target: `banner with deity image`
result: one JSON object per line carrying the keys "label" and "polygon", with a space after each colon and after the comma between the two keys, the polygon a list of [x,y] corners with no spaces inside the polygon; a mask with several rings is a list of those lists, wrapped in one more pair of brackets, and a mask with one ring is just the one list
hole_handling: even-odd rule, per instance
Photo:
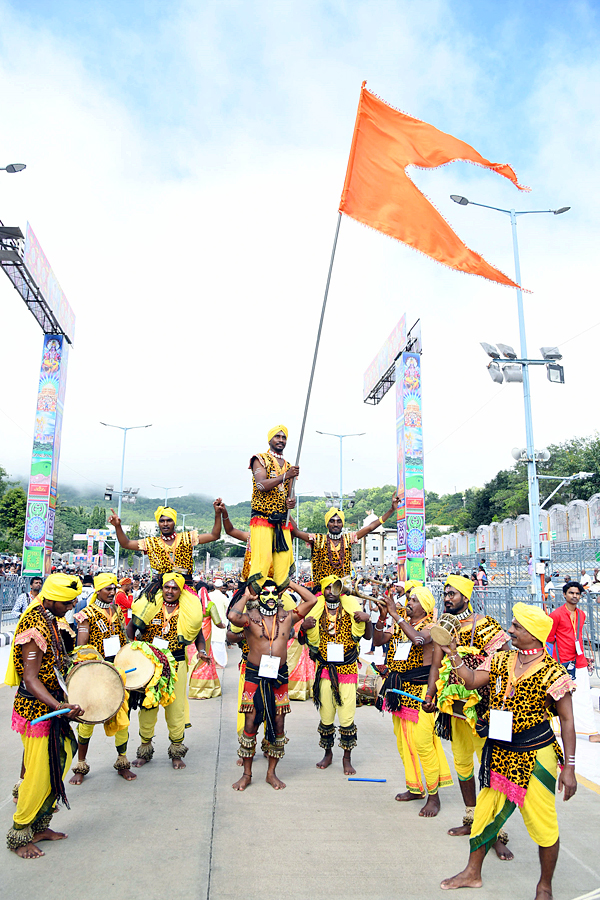
{"label": "banner with deity image", "polygon": [[397,518],[398,538],[397,542],[398,562],[398,576],[400,580],[425,580],[425,511],[422,419],[421,358],[419,353],[403,352],[396,362],[396,420],[398,492],[400,499]]}
{"label": "banner with deity image", "polygon": [[23,575],[43,575],[51,573],[51,557],[53,541],[62,422],[66,384],[68,353],[68,344],[63,335],[44,335],[43,351],[38,390],[33,446],[28,492],[23,552]]}

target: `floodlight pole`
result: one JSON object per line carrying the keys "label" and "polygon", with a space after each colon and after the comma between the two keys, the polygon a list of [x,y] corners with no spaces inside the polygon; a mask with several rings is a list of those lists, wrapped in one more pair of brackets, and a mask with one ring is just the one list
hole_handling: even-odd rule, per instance
{"label": "floodlight pole", "polygon": [[340,485],[339,489],[340,503],[339,509],[343,511],[343,440],[345,437],[356,436],[362,436],[367,433],[340,434],[324,432],[317,430],[317,433],[324,435],[333,436],[338,438],[340,442],[340,460],[339,471]]}

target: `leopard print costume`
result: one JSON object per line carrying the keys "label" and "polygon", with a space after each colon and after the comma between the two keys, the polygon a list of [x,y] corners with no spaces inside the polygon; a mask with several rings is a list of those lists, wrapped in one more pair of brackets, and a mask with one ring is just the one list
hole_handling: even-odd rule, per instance
{"label": "leopard print costume", "polygon": [[165,543],[161,537],[149,537],[144,539],[141,547],[147,554],[152,569],[163,574],[170,572],[175,568],[184,570],[189,574],[193,573],[194,566],[193,549],[194,543],[192,538],[195,532],[177,532],[175,543],[171,545]]}
{"label": "leopard print costume", "polygon": [[[344,610],[340,604],[335,626],[335,636],[330,635],[328,631],[328,622],[327,605],[324,609],[319,621],[319,652],[322,659],[327,660],[327,646],[328,642],[343,643],[345,654],[357,648],[357,642],[352,634],[352,617]],[[358,663],[357,661],[347,664],[335,663],[338,675],[347,674],[358,674]]]}
{"label": "leopard print costume", "polygon": [[[395,623],[393,635],[390,640],[386,660],[386,664],[389,669],[401,673],[405,673],[424,665],[424,646],[413,644],[406,660],[393,660],[398,644],[406,642],[407,639],[399,624]],[[402,689],[416,698],[422,699],[425,685],[411,684],[403,681]],[[401,705],[416,710],[420,710],[422,706],[418,699],[414,700],[401,696]],[[415,626],[415,630],[420,631],[432,625],[433,617],[429,614]]]}
{"label": "leopard print costume", "polygon": [[[127,641],[124,618],[121,608],[113,604],[109,610],[104,610],[92,603],[76,614],[75,619],[81,625],[87,623],[89,627],[89,636],[85,643],[92,645],[104,658],[104,650],[103,639],[118,634],[121,648]],[[109,657],[110,662],[115,657]]]}
{"label": "leopard print costume", "polygon": [[[555,702],[574,689],[574,685],[563,666],[554,660],[545,652],[542,658],[534,664],[514,683],[506,696],[509,677],[513,676],[518,650],[497,652],[492,659],[490,669],[490,709],[504,709],[513,711],[513,733],[517,734],[542,722],[557,714]],[[490,769],[513,784],[526,789],[535,766],[536,750],[517,752],[493,745]],[[562,752],[556,740],[553,745],[559,761],[563,762]],[[485,718],[489,720],[489,710]]]}
{"label": "leopard print costume", "polygon": [[[470,646],[475,648],[482,654],[488,657],[498,650],[511,639],[496,620],[489,616],[485,616],[481,618],[478,616],[474,631],[472,623],[460,627],[458,644],[462,646]],[[473,638],[470,637],[473,631]]]}
{"label": "leopard print costume", "polygon": [[[47,620],[40,602],[21,616],[14,637],[14,662],[17,675],[22,679],[24,670],[23,659],[23,646],[33,639],[43,653],[39,675],[39,679],[50,692],[57,696],[61,693],[54,667],[58,664],[59,670],[64,677],[69,666],[68,659],[55,619]],[[40,700],[23,697],[17,692],[14,699],[13,707],[15,712],[26,720],[30,721],[49,712],[49,707]],[[53,652],[51,628],[56,628],[55,637],[61,652],[61,658],[57,662]]]}
{"label": "leopard print costume", "polygon": [[[291,480],[286,481],[267,491],[259,490],[253,473],[253,487],[251,503],[252,511],[257,513],[262,517],[266,518],[273,513],[287,513],[286,501],[289,495]],[[266,469],[268,479],[280,476],[290,468],[290,464],[286,460],[281,467],[278,461],[268,451],[263,454],[256,454],[250,458],[249,470],[253,467],[254,459],[258,461]]]}
{"label": "leopard print costume", "polygon": [[165,620],[164,607],[160,614],[152,619],[144,631],[140,634],[140,639],[151,644],[155,637],[168,641],[168,649],[173,655],[176,661],[180,661],[184,658],[185,652],[183,645],[179,642],[177,630],[178,608],[168,621],[168,631],[164,634],[162,629],[167,627]]}
{"label": "leopard print costume", "polygon": [[[333,542],[327,534],[317,534],[311,535],[312,540],[312,551],[311,560],[312,578],[315,585],[320,583],[322,579],[330,575],[347,576],[351,574],[351,545],[356,542],[355,533],[341,534],[339,540]],[[330,558],[330,554],[333,561],[333,567]]]}

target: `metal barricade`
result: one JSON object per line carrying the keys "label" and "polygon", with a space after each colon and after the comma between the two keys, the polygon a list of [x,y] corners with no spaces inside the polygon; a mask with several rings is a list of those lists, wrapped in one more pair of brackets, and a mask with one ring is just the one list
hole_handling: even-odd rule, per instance
{"label": "metal barricade", "polygon": [[9,631],[13,631],[18,620],[19,616],[12,613],[13,608],[19,596],[24,593],[29,593],[31,578],[20,576],[4,576],[0,578],[0,631],[4,632]]}

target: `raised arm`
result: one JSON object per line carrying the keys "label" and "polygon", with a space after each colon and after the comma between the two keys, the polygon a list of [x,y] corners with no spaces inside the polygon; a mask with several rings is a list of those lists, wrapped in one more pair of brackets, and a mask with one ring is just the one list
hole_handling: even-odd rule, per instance
{"label": "raised arm", "polygon": [[228,620],[235,626],[244,628],[249,626],[250,622],[250,618],[247,613],[243,612],[245,606],[248,601],[254,599],[253,594],[246,588],[243,595],[238,600],[230,609],[227,614]]}
{"label": "raised arm", "polygon": [[309,590],[298,584],[291,581],[289,587],[301,597],[301,601],[292,613],[293,624],[295,624],[300,620],[305,618],[315,605],[317,601],[317,597],[310,592]]}
{"label": "raised arm", "polygon": [[223,524],[226,534],[238,540],[247,542],[249,536],[249,532],[238,529],[233,526],[228,514],[227,508],[223,501],[220,501],[219,507],[221,512]]}
{"label": "raised arm", "polygon": [[217,498],[213,504],[215,511],[215,518],[212,530],[210,533],[204,534],[198,534],[198,544],[203,544],[213,542],[219,539],[221,532],[221,514],[220,503],[222,503],[221,499]]}
{"label": "raised arm", "polygon": [[252,471],[259,490],[268,491],[287,481],[297,478],[300,470],[298,466],[290,466],[284,473],[273,478],[268,478],[265,467],[255,458],[252,465]]}
{"label": "raised arm", "polygon": [[358,540],[367,535],[389,519],[392,514],[397,510],[399,502],[399,498],[397,494],[395,494],[392,499],[391,508],[378,519],[376,521],[365,526],[355,533]]}
{"label": "raised arm", "polygon": [[122,528],[121,520],[112,508],[111,509],[112,514],[108,519],[108,523],[115,528],[116,536],[119,543],[122,548],[130,550],[139,550],[139,541],[130,539],[126,535]]}

